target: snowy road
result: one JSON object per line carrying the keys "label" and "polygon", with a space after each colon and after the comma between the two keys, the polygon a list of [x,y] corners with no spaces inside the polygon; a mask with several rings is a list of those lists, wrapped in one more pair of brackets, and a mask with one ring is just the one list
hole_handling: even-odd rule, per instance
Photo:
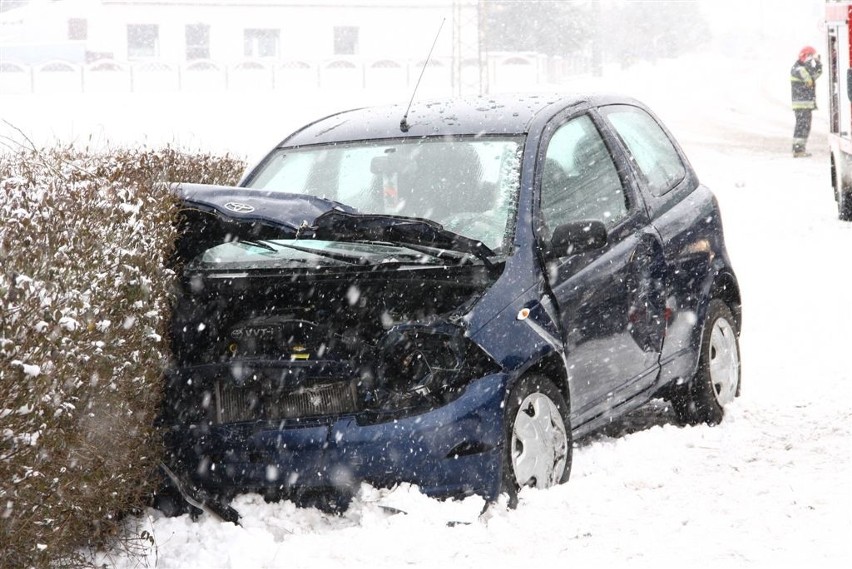
{"label": "snowy road", "polygon": [[[516,511],[495,508],[480,518],[481,500],[443,503],[427,499],[408,488],[382,493],[368,488],[342,518],[295,508],[288,504],[266,504],[256,496],[242,497],[234,503],[244,516],[244,528],[210,520],[164,519],[153,513],[146,526],[156,540],[157,550],[148,560],[158,567],[383,567],[510,566],[557,563],[575,566],[688,567],[850,566],[852,525],[852,374],[844,357],[849,348],[852,295],[848,294],[852,224],[837,222],[823,155],[794,161],[785,154],[755,152],[733,155],[700,144],[688,149],[703,179],[715,189],[723,208],[730,250],[742,284],[745,323],[742,338],[744,395],[731,406],[722,426],[678,428],[662,402],[641,410],[607,432],[579,441],[570,483],[547,491],[525,490]],[[408,513],[392,515],[377,505],[394,506]]]}
{"label": "snowy road", "polygon": [[[408,487],[382,493],[368,488],[345,515],[338,518],[284,504],[267,504],[253,495],[234,503],[244,516],[243,529],[209,520],[163,519],[154,514],[145,524],[156,540],[157,552],[148,559],[158,567],[382,567],[511,566],[556,563],[575,566],[688,567],[793,566],[852,567],[852,373],[845,357],[851,349],[852,224],[838,222],[829,184],[824,128],[815,125],[811,159],[793,160],[788,154],[789,111],[761,90],[754,91],[764,114],[737,112],[751,101],[741,102],[715,122],[663,101],[664,115],[684,143],[703,181],[715,190],[722,206],[731,256],[740,278],[744,303],[743,358],[743,392],[719,427],[678,428],[662,402],[641,410],[610,430],[578,442],[570,484],[546,491],[524,490],[517,511],[495,508],[480,518],[481,500],[443,503],[424,498]],[[378,504],[399,508],[408,514],[391,515]],[[738,116],[735,126],[724,121]]]}

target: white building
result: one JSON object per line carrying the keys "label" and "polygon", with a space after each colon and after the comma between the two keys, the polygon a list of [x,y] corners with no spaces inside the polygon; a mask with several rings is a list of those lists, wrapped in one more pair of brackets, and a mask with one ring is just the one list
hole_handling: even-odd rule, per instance
{"label": "white building", "polygon": [[27,6],[0,13],[0,45],[12,56],[33,60],[50,47],[57,56],[64,50],[65,59],[84,56],[89,62],[102,57],[125,62],[154,59],[175,64],[204,58],[228,64],[247,59],[276,61],[351,56],[365,58],[425,58],[443,20],[445,25],[435,47],[435,56],[452,57],[455,42],[477,42],[477,0],[250,0],[244,1],[208,0],[31,0]]}
{"label": "white building", "polygon": [[500,77],[509,86],[542,80],[549,63],[536,54],[486,54],[479,35],[480,0],[30,0],[25,6],[0,13],[0,89],[28,92],[57,88],[61,84],[70,84],[73,91],[111,82],[120,89],[138,90],[153,70],[159,72],[158,83],[184,89],[205,71],[204,86],[230,88],[249,75],[253,86],[275,88],[295,80],[319,87],[342,85],[367,87],[388,84],[409,88],[415,83],[434,44],[427,81],[445,86],[443,91],[457,94],[489,91]]}

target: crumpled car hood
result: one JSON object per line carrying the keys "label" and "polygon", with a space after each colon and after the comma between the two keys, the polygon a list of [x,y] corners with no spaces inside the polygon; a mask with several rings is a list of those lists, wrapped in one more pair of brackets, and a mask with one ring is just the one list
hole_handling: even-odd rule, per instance
{"label": "crumpled car hood", "polygon": [[[332,240],[349,238],[414,244],[469,253],[490,264],[489,257],[494,253],[480,242],[444,229],[442,225],[431,220],[379,214],[362,214],[352,207],[332,200],[307,195],[227,186],[182,183],[173,185],[174,192],[190,209],[209,214],[216,214],[220,221],[221,231],[246,238],[259,238],[261,233],[269,237],[300,237]],[[199,236],[206,232],[195,227]]]}
{"label": "crumpled car hood", "polygon": [[306,225],[313,225],[316,219],[329,211],[336,210],[352,213],[356,210],[342,203],[306,195],[267,191],[255,189],[226,186],[186,183],[172,185],[176,195],[188,205],[209,212],[215,212],[242,222],[256,222],[296,230]]}

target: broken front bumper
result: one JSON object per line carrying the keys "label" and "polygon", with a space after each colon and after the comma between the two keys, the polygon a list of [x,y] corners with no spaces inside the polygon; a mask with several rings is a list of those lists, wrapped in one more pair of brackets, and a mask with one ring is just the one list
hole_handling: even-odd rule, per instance
{"label": "broken front bumper", "polygon": [[450,497],[477,494],[493,500],[500,492],[504,422],[503,403],[509,376],[503,373],[496,373],[472,381],[460,396],[449,403],[420,413],[394,417],[381,417],[375,413],[355,413],[336,417],[268,422],[243,422],[192,428],[174,427],[168,435],[174,463],[197,485],[222,496],[251,492],[286,496],[306,490],[332,490],[343,493],[353,493],[362,481],[382,488],[405,482],[417,485],[427,496]]}

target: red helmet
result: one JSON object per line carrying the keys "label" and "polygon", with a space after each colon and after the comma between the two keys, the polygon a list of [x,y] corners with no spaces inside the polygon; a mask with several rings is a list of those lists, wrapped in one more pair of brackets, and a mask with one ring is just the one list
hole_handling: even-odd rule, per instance
{"label": "red helmet", "polygon": [[810,46],[804,46],[799,53],[798,60],[803,63],[809,56],[814,56],[816,53],[816,49]]}

